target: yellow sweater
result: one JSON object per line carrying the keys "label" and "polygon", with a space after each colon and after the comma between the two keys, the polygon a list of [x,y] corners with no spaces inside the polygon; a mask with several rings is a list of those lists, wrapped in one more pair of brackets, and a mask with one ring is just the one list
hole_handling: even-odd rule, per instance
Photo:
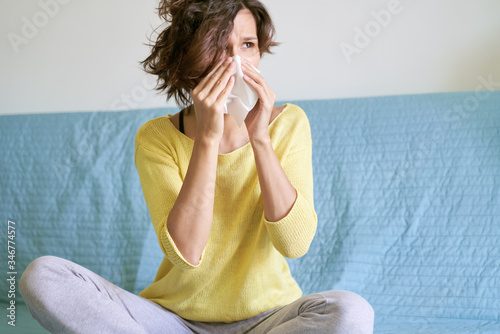
{"label": "yellow sweater", "polygon": [[317,218],[313,202],[312,148],[309,120],[303,110],[295,105],[287,104],[283,110],[268,127],[272,144],[286,174],[297,192],[297,199],[287,216],[276,222],[270,222],[265,219],[259,182],[253,151],[250,143],[230,153],[218,155],[214,208],[214,213],[210,235],[199,264],[194,266],[185,260],[170,236],[166,226],[167,217],[177,198],[187,171],[193,147],[194,141],[177,130],[168,118],[173,115],[152,119],[141,126],[136,135],[135,144],[135,162],[148,208],[161,248],[165,255],[153,283],[138,295],[155,302],[188,320],[233,322],[249,318],[271,309],[288,304],[302,296],[302,291],[292,277],[284,257],[296,258],[306,254],[316,230]]}

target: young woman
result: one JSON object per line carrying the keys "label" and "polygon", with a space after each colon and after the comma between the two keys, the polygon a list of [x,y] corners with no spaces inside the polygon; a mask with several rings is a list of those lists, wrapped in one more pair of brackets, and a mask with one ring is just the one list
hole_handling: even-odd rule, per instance
{"label": "young woman", "polygon": [[[136,135],[135,160],[149,212],[165,257],[152,284],[137,296],[116,286],[77,264],[54,257],[41,257],[29,265],[20,282],[22,294],[34,317],[48,330],[59,333],[370,333],[373,329],[373,309],[362,297],[348,291],[328,291],[305,296],[291,275],[284,257],[296,258],[306,254],[316,230],[317,218],[313,203],[312,146],[309,122],[303,110],[294,105],[274,106],[275,95],[257,70],[261,56],[277,44],[273,40],[274,28],[268,12],[258,0],[239,0],[189,1],[161,0],[159,15],[171,24],[159,34],[150,56],[142,62],[147,71],[158,76],[158,88],[188,107],[176,114],[154,119],[142,125]],[[236,55],[241,57],[244,81],[258,93],[259,100],[240,127],[232,116],[225,113],[225,104],[234,84],[235,63],[231,58]]]}

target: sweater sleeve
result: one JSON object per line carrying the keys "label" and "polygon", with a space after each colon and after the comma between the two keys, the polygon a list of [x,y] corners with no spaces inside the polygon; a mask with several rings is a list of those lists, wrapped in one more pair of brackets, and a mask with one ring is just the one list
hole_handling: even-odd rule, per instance
{"label": "sweater sleeve", "polygon": [[165,152],[159,152],[159,150],[146,144],[141,138],[139,130],[135,140],[135,163],[139,176],[144,196],[157,236],[160,246],[163,252],[173,265],[183,269],[193,269],[199,267],[202,263],[205,251],[203,251],[200,261],[196,266],[188,262],[180,252],[172,238],[167,228],[167,219],[172,208],[177,198],[183,183],[181,178],[180,169],[172,157]]}
{"label": "sweater sleeve", "polygon": [[310,127],[307,117],[302,111],[303,117],[293,137],[293,144],[288,154],[283,157],[279,157],[285,173],[296,190],[297,196],[295,201],[291,209],[285,217],[275,222],[271,222],[266,219],[264,213],[262,218],[266,226],[272,242],[276,249],[284,256],[288,258],[297,258],[303,256],[307,252],[316,232],[317,222],[317,216],[314,208],[313,187],[312,156],[312,143]]}

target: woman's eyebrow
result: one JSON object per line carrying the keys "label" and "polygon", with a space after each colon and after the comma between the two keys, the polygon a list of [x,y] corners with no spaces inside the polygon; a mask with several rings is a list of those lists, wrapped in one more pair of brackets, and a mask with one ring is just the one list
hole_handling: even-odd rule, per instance
{"label": "woman's eyebrow", "polygon": [[241,38],[245,41],[255,40],[259,39],[255,36],[249,36]]}

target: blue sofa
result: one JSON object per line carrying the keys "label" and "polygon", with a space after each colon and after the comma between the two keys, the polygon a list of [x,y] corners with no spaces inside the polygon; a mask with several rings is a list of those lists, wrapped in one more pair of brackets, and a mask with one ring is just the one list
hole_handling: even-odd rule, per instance
{"label": "blue sofa", "polygon": [[[331,289],[346,289],[360,294],[372,304],[376,313],[375,333],[500,333],[500,91],[484,91],[343,99],[304,101],[289,101],[302,107],[308,116],[312,130],[315,206],[318,216],[318,230],[309,252],[301,258],[288,261],[294,276],[306,294]],[[134,164],[134,139],[137,129],[149,119],[178,112],[178,107],[114,112],[87,112],[0,116],[1,187],[0,200],[2,225],[3,277],[15,272],[13,280],[0,279],[1,333],[46,333],[26,311],[16,285],[25,267],[36,257],[49,254],[70,259],[96,272],[127,290],[137,293],[152,281],[163,256],[156,239]],[[15,299],[15,328],[9,325],[9,304]],[[12,257],[14,267],[8,267],[8,240],[15,252]]]}

